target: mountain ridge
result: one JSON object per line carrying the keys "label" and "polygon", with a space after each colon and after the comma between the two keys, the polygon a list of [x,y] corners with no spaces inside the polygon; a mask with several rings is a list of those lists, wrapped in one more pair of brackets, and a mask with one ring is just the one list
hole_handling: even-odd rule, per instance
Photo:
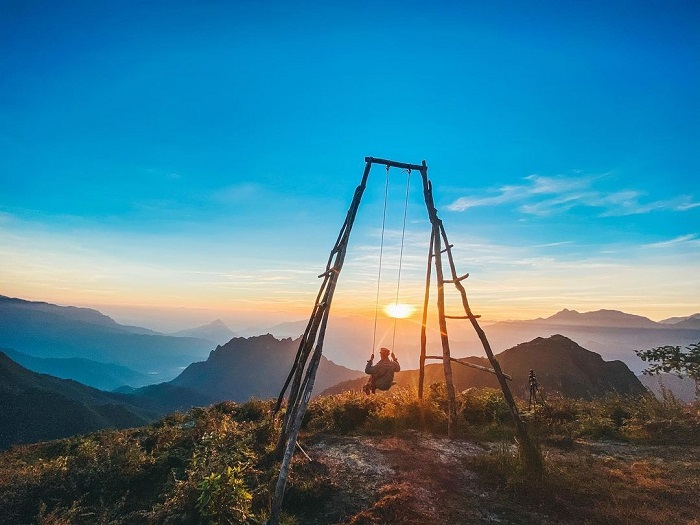
{"label": "mountain ridge", "polygon": [[[530,369],[534,370],[540,386],[547,392],[557,391],[566,397],[593,398],[613,392],[624,394],[644,394],[646,390],[631,370],[621,361],[604,361],[600,355],[584,348],[565,336],[557,334],[546,338],[538,337],[530,341],[519,344],[500,353],[495,356],[504,372],[512,376],[509,385],[514,395],[527,399],[529,392],[528,376]],[[474,387],[500,388],[494,374],[465,367],[456,363],[451,366],[455,388],[459,390]],[[398,386],[416,387],[418,383],[418,370],[405,370],[395,374],[395,381]],[[442,363],[426,365],[426,384],[445,381]],[[323,391],[322,395],[334,394],[347,390],[359,390],[367,379],[346,382]],[[490,362],[486,358],[471,356],[459,360],[491,368]]]}
{"label": "mountain ridge", "polygon": [[34,372],[51,375],[63,379],[71,379],[81,383],[101,390],[110,391],[126,385],[134,387],[146,386],[152,382],[149,376],[123,366],[110,363],[104,363],[82,358],[39,358],[10,349],[0,348],[0,350],[10,357],[13,361]]}
{"label": "mountain ridge", "polygon": [[71,380],[33,372],[21,366],[4,353],[0,351],[0,411],[3,415],[2,428],[0,435],[0,448],[4,448],[12,444],[59,438],[107,427],[122,428],[147,424],[152,418],[153,414],[147,414],[120,401],[121,395],[107,393]]}
{"label": "mountain ridge", "polygon": [[[199,391],[206,385],[206,393],[217,400],[245,401],[251,397],[277,397],[294,361],[299,343],[299,339],[286,338],[278,339],[269,334],[246,338],[238,337],[212,351],[206,361],[193,363],[169,383]],[[339,365],[322,356],[316,379],[314,393],[339,382],[352,378],[361,377],[362,373]],[[245,370],[245,377],[236,376],[235,372],[240,369]]]}
{"label": "mountain ridge", "polygon": [[543,319],[541,322],[545,323],[593,326],[625,327],[644,328],[650,328],[655,327],[660,324],[646,317],[633,314],[629,314],[618,310],[602,309],[582,313],[575,310],[570,310],[565,308],[551,316]]}
{"label": "mountain ridge", "polygon": [[94,310],[60,306],[47,303],[39,303],[0,296],[0,345],[31,356],[41,358],[80,358],[107,363],[114,363],[147,374],[154,372],[156,380],[172,379],[183,367],[207,355],[214,344],[210,341],[188,337],[172,337],[143,329],[121,325]]}
{"label": "mountain ridge", "polygon": [[219,345],[224,344],[238,335],[229,328],[221,319],[216,319],[216,320],[208,324],[188,329],[180,330],[169,335],[180,337],[193,337],[209,340]]}

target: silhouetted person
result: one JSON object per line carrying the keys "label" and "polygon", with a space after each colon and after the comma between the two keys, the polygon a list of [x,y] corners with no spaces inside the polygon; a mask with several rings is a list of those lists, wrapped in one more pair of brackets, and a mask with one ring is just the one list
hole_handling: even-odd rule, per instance
{"label": "silhouetted person", "polygon": [[[375,393],[376,390],[389,390],[393,383],[394,373],[400,371],[400,366],[396,357],[389,349],[383,347],[379,350],[381,359],[373,366],[374,353],[367,362],[365,373],[370,375],[368,382],[362,389],[366,394]],[[391,360],[388,358],[391,352]]]}

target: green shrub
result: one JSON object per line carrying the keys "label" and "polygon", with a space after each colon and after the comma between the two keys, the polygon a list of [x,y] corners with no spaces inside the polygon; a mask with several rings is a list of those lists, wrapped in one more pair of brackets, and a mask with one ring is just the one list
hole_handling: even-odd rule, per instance
{"label": "green shrub", "polygon": [[202,479],[197,485],[198,495],[196,505],[201,514],[212,525],[231,525],[245,523],[252,517],[251,507],[252,495],[247,489],[243,481],[242,474],[244,467],[240,465],[227,466],[223,472],[212,473]]}
{"label": "green shrub", "polygon": [[501,391],[493,388],[471,388],[459,394],[457,398],[458,406],[458,410],[469,424],[499,423],[510,422],[512,417],[509,407],[505,400]]}
{"label": "green shrub", "polygon": [[305,418],[305,426],[312,430],[331,431],[345,434],[360,430],[371,416],[379,412],[381,404],[378,396],[368,396],[363,393],[350,391],[335,395],[317,398],[310,403]]}

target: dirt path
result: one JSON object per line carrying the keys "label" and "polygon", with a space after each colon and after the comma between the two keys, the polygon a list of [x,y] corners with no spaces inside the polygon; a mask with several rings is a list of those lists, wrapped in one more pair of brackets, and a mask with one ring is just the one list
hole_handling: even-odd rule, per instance
{"label": "dirt path", "polygon": [[415,432],[407,432],[401,436],[377,437],[322,436],[318,441],[308,444],[308,452],[315,461],[307,465],[320,482],[329,484],[329,498],[317,516],[307,515],[304,523],[341,523],[350,525],[415,524],[540,523],[539,518],[532,516],[521,516],[511,508],[505,507],[494,509],[476,475],[465,467],[466,458],[486,453],[488,449],[467,441],[452,440]]}
{"label": "dirt path", "polygon": [[[540,493],[547,504],[515,498],[506,490],[490,488],[470,468],[475,457],[489,453],[490,448],[504,445],[485,445],[410,431],[397,436],[353,436],[317,435],[303,443],[313,461],[308,461],[300,454],[295,455],[285,507],[300,525],[465,525],[488,524],[527,525],[578,525],[586,523],[666,524],[700,525],[692,511],[697,505],[682,504],[686,497],[695,497],[700,461],[700,447],[638,445],[600,441],[578,441],[572,449],[546,449],[544,454],[559,465],[568,463],[596,465],[596,473],[606,477],[608,486],[615,488],[620,508],[610,512],[599,512],[593,520],[589,505],[610,504],[610,498],[595,496],[596,492],[583,491],[585,499],[571,498],[567,487],[555,494]],[[588,483],[587,470],[580,473]]]}

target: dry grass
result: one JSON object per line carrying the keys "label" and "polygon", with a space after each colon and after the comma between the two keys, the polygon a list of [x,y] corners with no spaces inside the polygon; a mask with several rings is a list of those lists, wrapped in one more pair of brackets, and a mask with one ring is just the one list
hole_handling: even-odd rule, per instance
{"label": "dry grass", "polygon": [[[549,443],[544,477],[531,478],[514,450],[512,427],[504,404],[497,391],[474,390],[459,394],[460,439],[447,440],[444,392],[437,386],[421,401],[412,390],[398,389],[380,397],[351,393],[312,400],[301,438],[317,461],[311,463],[296,457],[290,478],[285,520],[287,524],[368,523],[479,523],[500,518],[502,523],[621,524],[693,523],[700,514],[700,450],[700,414],[697,406],[683,406],[672,400],[616,397],[590,402],[554,398],[528,416],[530,428],[543,443]],[[17,447],[0,455],[0,524],[80,525],[97,523],[115,525],[143,524],[262,523],[268,511],[269,492],[277,472],[271,454],[280,425],[270,414],[270,401],[252,401],[244,404],[226,403],[169,416],[152,426],[119,431],[105,431],[58,441]],[[481,448],[477,442],[502,443]]]}
{"label": "dry grass", "polygon": [[573,450],[552,452],[548,455],[546,476],[536,482],[518,474],[517,459],[511,450],[499,449],[489,455],[472,458],[471,466],[501,498],[514,498],[526,507],[557,516],[566,523],[609,524],[690,524],[700,516],[700,499],[696,498],[700,487],[700,450],[696,447],[674,447],[626,445],[616,444],[609,450],[598,443],[592,450],[584,443],[578,443]]}

